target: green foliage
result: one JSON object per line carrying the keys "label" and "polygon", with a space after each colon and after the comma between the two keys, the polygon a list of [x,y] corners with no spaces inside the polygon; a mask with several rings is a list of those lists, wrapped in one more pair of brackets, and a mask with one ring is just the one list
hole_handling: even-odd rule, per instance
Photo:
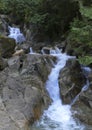
{"label": "green foliage", "polygon": [[86,18],[92,19],[92,5],[90,3],[90,6],[83,6],[81,2],[80,3],[80,11],[83,17],[88,17]]}
{"label": "green foliage", "polygon": [[71,28],[69,36],[69,39],[72,41],[74,41],[74,43],[78,44],[76,43],[85,44],[91,43],[89,42],[92,41],[92,25],[87,23],[89,22],[87,21],[81,21],[77,19],[74,19],[73,23],[71,23]]}
{"label": "green foliage", "polygon": [[79,57],[79,60],[80,64],[86,65],[87,66],[91,64],[92,64],[92,56],[85,56],[83,57]]}
{"label": "green foliage", "polygon": [[39,31],[48,36],[48,34],[50,38],[53,37],[61,37],[62,34],[67,30],[68,30],[69,24],[76,15],[78,15],[79,11],[79,6],[77,2],[73,0],[38,0],[0,0],[0,11],[1,13],[9,15],[13,22],[11,23],[26,25],[34,25],[31,27],[37,27],[38,31]]}
{"label": "green foliage", "polygon": [[81,64],[88,65],[92,63],[92,55],[91,57],[92,53],[91,55],[92,49],[92,6],[89,7],[87,6],[84,7],[82,4],[82,2],[80,2],[80,11],[82,16],[82,20],[77,19],[79,18],[73,19],[75,20],[71,23],[70,30],[69,34],[68,39],[70,42],[70,46],[73,48],[75,52],[78,56],[79,61]]}
{"label": "green foliage", "polygon": [[[4,14],[9,14],[9,15],[14,17],[15,16],[17,20],[21,21],[25,23],[30,22],[32,18],[32,22],[39,22],[35,20],[38,20],[38,16],[37,19],[33,19],[33,17],[36,17],[39,13],[39,9],[41,5],[42,0],[1,0],[0,3],[0,11]],[[39,17],[39,21],[43,20],[42,19],[42,16],[40,15],[41,17]]]}
{"label": "green foliage", "polygon": [[92,4],[92,0],[82,0],[83,5],[86,6],[90,6]]}
{"label": "green foliage", "polygon": [[8,2],[1,0],[0,3],[0,11],[1,13],[6,12],[6,3]]}

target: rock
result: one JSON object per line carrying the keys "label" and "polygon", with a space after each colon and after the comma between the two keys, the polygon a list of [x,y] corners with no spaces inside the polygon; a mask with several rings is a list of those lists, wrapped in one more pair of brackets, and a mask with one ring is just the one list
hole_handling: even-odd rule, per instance
{"label": "rock", "polygon": [[6,15],[0,15],[0,35],[6,36],[8,33],[8,25],[6,21],[7,17]]}
{"label": "rock", "polygon": [[10,58],[8,61],[8,65],[11,70],[16,71],[17,70],[18,71],[20,67],[21,63],[20,57],[18,56],[17,56]]}
{"label": "rock", "polygon": [[74,113],[74,116],[78,118],[79,119],[81,119],[79,120],[88,125],[91,125],[92,127],[92,84],[88,87],[90,88],[86,91],[81,93],[78,99],[73,105],[72,107],[75,112],[76,110],[76,113]]}
{"label": "rock", "polygon": [[15,51],[17,51],[23,49],[26,54],[30,52],[30,43],[27,42],[22,44],[17,44],[17,47],[16,45]]}
{"label": "rock", "polygon": [[15,40],[14,40],[10,38],[1,36],[0,39],[0,51],[1,55],[3,58],[7,58],[11,57],[14,52],[15,47],[16,45]]}
{"label": "rock", "polygon": [[63,103],[71,103],[72,101],[77,95],[81,90],[82,88],[86,83],[86,79],[83,73],[80,65],[76,59],[69,59],[67,62],[65,67],[61,70],[59,78],[60,89],[60,93],[63,101]]}
{"label": "rock", "polygon": [[7,68],[8,63],[7,65],[7,60],[2,58],[1,56],[0,58],[0,71],[4,69],[6,66]]}
{"label": "rock", "polygon": [[52,67],[53,67],[53,63],[56,61],[56,57],[47,55],[43,55],[42,57],[42,55],[38,55],[32,54],[33,55],[28,54],[26,59],[23,63],[23,65],[21,73],[22,73],[23,69],[24,71],[25,69],[29,72],[27,73],[33,73],[31,74],[35,73],[35,74],[40,76],[44,82],[46,81],[50,72]]}
{"label": "rock", "polygon": [[18,50],[12,55],[15,56],[20,56],[24,54],[24,50],[22,49]]}
{"label": "rock", "polygon": [[42,114],[44,110],[45,109],[46,109],[51,102],[51,99],[50,99],[46,90],[44,86],[45,86],[45,82],[47,79],[48,75],[50,72],[53,65],[53,63],[56,59],[55,57],[46,55],[42,55],[32,54],[33,55],[27,54],[29,55],[17,56],[13,57],[8,60],[8,67],[4,69],[4,70],[0,72],[0,130],[6,129],[9,130],[28,130],[30,129],[30,125],[34,123],[34,121],[38,120]]}
{"label": "rock", "polygon": [[50,52],[51,48],[47,47],[43,47],[41,51],[43,55],[44,54],[50,54]]}
{"label": "rock", "polygon": [[88,75],[88,79],[91,85],[92,81],[92,69],[91,71]]}

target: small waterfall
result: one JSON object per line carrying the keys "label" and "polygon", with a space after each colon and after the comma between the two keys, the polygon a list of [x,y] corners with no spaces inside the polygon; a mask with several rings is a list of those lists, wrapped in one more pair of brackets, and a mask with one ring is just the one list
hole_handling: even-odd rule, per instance
{"label": "small waterfall", "polygon": [[9,25],[8,29],[9,27],[9,31],[10,35],[9,33],[8,37],[15,39],[16,43],[21,43],[25,41],[25,38],[23,34],[21,33],[19,28],[11,27]]}
{"label": "small waterfall", "polygon": [[71,106],[69,105],[63,105],[61,100],[60,98],[59,89],[58,78],[60,70],[65,66],[66,62],[69,58],[74,58],[76,57],[71,57],[65,54],[64,54],[58,53],[60,54],[52,54],[56,56],[58,60],[56,65],[55,66],[52,70],[50,74],[46,83],[46,88],[53,102],[52,103],[49,107],[48,110],[45,110],[44,113],[41,118],[40,121],[39,121],[34,125],[36,126],[30,129],[34,130],[84,130],[84,126],[79,124],[78,121],[75,121],[72,116],[71,110]]}
{"label": "small waterfall", "polygon": [[34,54],[32,47],[30,47],[30,50],[29,54]]}

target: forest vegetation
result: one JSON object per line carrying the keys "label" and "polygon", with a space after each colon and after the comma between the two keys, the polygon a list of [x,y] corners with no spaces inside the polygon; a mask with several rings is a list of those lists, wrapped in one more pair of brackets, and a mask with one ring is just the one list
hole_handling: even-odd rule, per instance
{"label": "forest vegetation", "polygon": [[[68,0],[67,3],[64,8],[64,5],[62,10],[61,8],[62,4],[63,3],[59,0],[53,0],[55,1],[49,0],[45,0],[47,1],[41,0],[0,0],[0,13],[2,14],[9,15],[14,20],[15,24],[21,24],[23,27],[25,23],[28,28],[30,24],[36,25],[39,29],[40,30],[44,29],[44,31],[45,35],[49,35],[51,39],[52,38],[58,39],[62,35],[64,35],[65,36],[69,43],[71,48],[74,50],[76,55],[78,55],[78,60],[79,58],[80,63],[87,65],[91,65],[92,63],[92,0],[75,0],[79,5],[79,8],[80,14],[76,15],[76,16],[72,21],[69,25],[69,22],[67,25],[67,20],[66,15],[70,10],[70,13],[72,13],[71,6],[70,7]],[[62,12],[65,8],[66,6],[66,11],[62,13]],[[64,19],[63,24],[61,20],[63,17]],[[73,1],[75,1],[74,0],[70,0]],[[72,6],[74,6],[73,3]]]}

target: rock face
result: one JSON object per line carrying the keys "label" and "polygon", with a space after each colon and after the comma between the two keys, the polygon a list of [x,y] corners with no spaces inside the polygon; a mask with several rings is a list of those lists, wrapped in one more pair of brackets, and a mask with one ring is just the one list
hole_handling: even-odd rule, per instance
{"label": "rock face", "polygon": [[0,35],[6,36],[7,34],[8,25],[6,21],[4,20],[7,20],[7,16],[5,15],[0,15]]}
{"label": "rock face", "polygon": [[79,119],[81,119],[79,120],[86,124],[91,126],[91,130],[92,128],[92,72],[90,72],[89,77],[89,84],[90,82],[89,88],[85,91],[80,93],[78,100],[74,103],[72,107],[74,111],[76,111],[74,114],[74,116],[78,118]]}
{"label": "rock face", "polygon": [[63,103],[68,103],[68,104],[72,102],[72,101],[81,90],[84,85],[85,85],[86,81],[85,75],[84,77],[81,67],[80,66],[80,65],[76,59],[69,59],[67,62],[65,67],[61,70],[59,78],[60,89],[60,93],[63,101]]}
{"label": "rock face", "polygon": [[90,85],[89,89],[86,91],[81,93],[78,100],[76,101],[78,102],[74,102],[76,103],[72,106],[73,110],[78,111],[73,115],[79,119],[81,120],[79,121],[83,121],[81,122],[88,124],[86,125],[91,125],[92,127],[92,85]]}
{"label": "rock face", "polygon": [[42,114],[44,109],[49,105],[51,101],[49,98],[48,94],[45,89],[44,85],[49,73],[50,73],[52,67],[55,60],[55,57],[46,55],[31,55],[27,54],[29,55],[17,56],[13,57],[8,60],[8,67],[4,69],[4,70],[0,72],[0,130],[5,130],[3,129],[12,130],[29,130],[29,125],[33,123],[35,120],[39,119],[40,115]]}
{"label": "rock face", "polygon": [[6,66],[7,68],[8,63],[7,65],[7,60],[2,58],[1,56],[0,58],[0,71],[4,69]]}
{"label": "rock face", "polygon": [[16,45],[15,40],[12,39],[7,37],[1,36],[0,39],[0,52],[1,54],[0,55],[5,58],[7,58],[11,57],[14,52],[15,47]]}

